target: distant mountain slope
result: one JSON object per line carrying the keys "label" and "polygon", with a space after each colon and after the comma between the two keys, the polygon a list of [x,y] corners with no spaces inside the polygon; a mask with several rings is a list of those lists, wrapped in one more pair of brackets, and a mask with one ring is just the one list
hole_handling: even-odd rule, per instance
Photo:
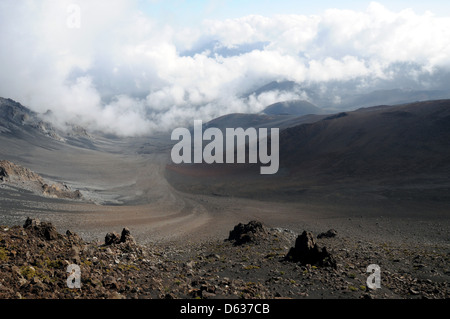
{"label": "distant mountain slope", "polygon": [[322,109],[307,101],[301,100],[290,100],[292,101],[287,101],[275,103],[265,108],[262,113],[269,115],[296,115],[298,116],[312,114],[323,114],[324,112]]}
{"label": "distant mountain slope", "polygon": [[259,174],[260,164],[253,165],[235,164],[219,164],[213,165],[201,164],[186,166],[174,165],[168,166],[168,179],[177,187],[186,191],[202,192],[238,196],[263,197],[309,191],[322,187],[341,186],[344,192],[356,185],[362,185],[361,190],[368,185],[378,185],[382,188],[389,184],[402,188],[415,187],[423,194],[432,190],[439,189],[437,197],[449,198],[450,182],[450,100],[438,100],[395,106],[380,106],[316,117],[315,121],[305,122],[280,130],[280,168],[276,176],[263,176]]}
{"label": "distant mountain slope", "polygon": [[363,94],[349,95],[343,96],[340,103],[337,107],[348,109],[353,109],[361,107],[367,107],[375,105],[387,104],[390,105],[412,103],[423,101],[432,100],[445,99],[450,98],[450,92],[434,90],[413,90],[393,89],[388,90],[378,90]]}
{"label": "distant mountain slope", "polygon": [[39,118],[38,113],[32,111],[13,100],[9,99],[0,98],[0,130],[4,131],[18,131],[27,129],[30,130],[35,130],[40,133],[59,141],[64,141],[64,138],[60,136],[55,128],[50,123],[46,122]]}
{"label": "distant mountain slope", "polygon": [[293,172],[311,175],[322,175],[363,177],[367,178],[394,177],[401,174],[408,175],[429,172],[436,173],[450,169],[450,100],[441,100],[437,101],[422,102],[398,106],[384,106],[368,108],[327,117],[315,123],[301,125],[284,130],[281,134],[280,157],[283,164]]}
{"label": "distant mountain slope", "polygon": [[314,122],[326,116],[322,115],[317,115],[313,114],[301,116],[293,115],[278,115],[256,114],[232,113],[234,114],[228,114],[212,120],[204,124],[205,128],[214,127],[224,130],[226,128],[234,128],[241,127],[245,129],[251,127],[258,128],[263,127],[268,128],[277,127],[281,129],[294,126],[301,124]]}
{"label": "distant mountain slope", "polygon": [[334,112],[341,110],[354,110],[361,107],[367,107],[375,105],[390,105],[412,103],[423,101],[446,99],[450,99],[450,90],[427,90],[394,88],[390,89],[374,89],[371,91],[364,91],[355,93],[354,88],[347,85],[341,85],[338,83],[330,83],[325,91],[320,86],[313,84],[306,85],[297,83],[292,81],[274,81],[251,91],[242,97],[245,98],[253,95],[257,96],[267,92],[275,91],[283,93],[289,93],[298,95],[307,100],[311,103],[325,110],[330,110]]}
{"label": "distant mountain slope", "polygon": [[45,121],[45,116],[29,110],[28,108],[13,100],[0,97],[0,133],[8,134],[17,138],[23,138],[29,140],[31,135],[34,139],[38,136],[51,138],[56,141],[73,145],[90,148],[94,147],[91,140],[91,136],[84,128],[77,125],[66,123],[66,128],[63,130],[57,128],[49,121]]}

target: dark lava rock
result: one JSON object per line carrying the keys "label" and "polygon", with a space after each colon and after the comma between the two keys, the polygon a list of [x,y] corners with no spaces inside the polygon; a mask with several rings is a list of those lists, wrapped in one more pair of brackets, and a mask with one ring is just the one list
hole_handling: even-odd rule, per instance
{"label": "dark lava rock", "polygon": [[247,243],[256,242],[267,234],[261,222],[257,221],[251,221],[247,224],[238,223],[230,233],[228,239],[230,241],[234,241],[234,245],[241,245]]}
{"label": "dark lava rock", "polygon": [[8,178],[8,174],[4,168],[0,166],[0,181],[3,181],[7,179]]}
{"label": "dark lava rock", "polygon": [[337,231],[333,229],[331,229],[326,232],[321,233],[316,237],[320,239],[323,238],[332,238],[337,236]]}
{"label": "dark lava rock", "polygon": [[125,227],[122,231],[120,241],[122,243],[135,243],[135,241],[133,237],[132,238],[131,233],[129,229]]}
{"label": "dark lava rock", "polygon": [[118,244],[120,243],[120,235],[116,233],[112,232],[108,233],[107,233],[105,237],[105,245],[109,245]]}
{"label": "dark lava rock", "polygon": [[73,242],[77,243],[81,243],[82,241],[81,237],[77,234],[69,230],[67,230],[66,233],[66,237]]}
{"label": "dark lava rock", "polygon": [[61,235],[59,235],[55,227],[50,223],[44,222],[39,221],[41,220],[28,218],[23,226],[23,228],[29,230],[36,235],[47,240],[54,240],[58,239]]}
{"label": "dark lava rock", "polygon": [[330,266],[335,267],[336,265],[334,259],[326,249],[326,247],[320,248],[315,241],[312,233],[305,231],[300,235],[298,236],[295,243],[295,247],[292,247],[284,259],[295,262],[299,262],[303,264],[307,264],[323,266]]}
{"label": "dark lava rock", "polygon": [[109,233],[106,234],[105,239],[105,244],[106,246],[115,244],[126,243],[135,243],[135,241],[131,234],[130,230],[128,228],[124,228],[122,231],[121,235],[118,234],[113,232]]}
{"label": "dark lava rock", "polygon": [[40,227],[41,222],[40,221],[39,219],[32,219],[28,217],[23,226],[23,228],[27,229]]}

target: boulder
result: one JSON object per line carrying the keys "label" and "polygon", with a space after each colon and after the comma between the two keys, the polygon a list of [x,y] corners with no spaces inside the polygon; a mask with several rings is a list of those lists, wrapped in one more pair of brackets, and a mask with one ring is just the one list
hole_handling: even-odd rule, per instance
{"label": "boulder", "polygon": [[325,238],[332,238],[337,236],[337,231],[333,229],[331,229],[326,232],[320,233],[317,237],[318,239]]}
{"label": "boulder", "polygon": [[335,267],[336,265],[335,261],[325,247],[321,248],[317,244],[312,233],[305,231],[300,235],[298,236],[295,243],[295,247],[291,248],[285,258],[286,260],[295,262],[299,262],[306,265],[306,264],[322,266],[330,266]]}

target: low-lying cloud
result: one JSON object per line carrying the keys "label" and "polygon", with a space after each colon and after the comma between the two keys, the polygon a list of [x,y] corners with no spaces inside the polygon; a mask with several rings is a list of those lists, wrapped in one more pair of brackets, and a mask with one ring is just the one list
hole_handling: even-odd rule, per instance
{"label": "low-lying cloud", "polygon": [[450,18],[437,17],[430,13],[416,13],[409,9],[394,13],[378,3],[372,3],[364,12],[330,9],[320,15],[308,16],[291,14],[266,17],[255,15],[226,20],[205,20],[200,27],[184,28],[151,19],[138,10],[137,1],[78,0],[76,4],[80,10],[79,26],[68,23],[75,12],[70,10],[71,1],[44,0],[39,2],[5,0],[0,3],[0,96],[12,98],[39,112],[50,110],[60,123],[70,122],[80,124],[92,129],[122,135],[147,134],[193,123],[194,119],[208,120],[231,112],[259,112],[272,103],[292,99],[309,99],[306,90],[286,92],[274,90],[257,94],[247,94],[272,81],[295,81],[305,88],[313,85],[326,94],[328,83],[340,83],[356,91],[384,86],[430,89],[443,89],[447,82],[450,65]]}

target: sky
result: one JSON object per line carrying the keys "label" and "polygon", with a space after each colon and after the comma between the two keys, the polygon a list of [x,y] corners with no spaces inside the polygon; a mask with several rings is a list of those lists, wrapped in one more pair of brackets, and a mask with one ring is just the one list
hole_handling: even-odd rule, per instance
{"label": "sky", "polygon": [[[168,20],[174,23],[190,26],[197,24],[204,19],[213,19],[220,20],[237,18],[248,15],[261,15],[269,17],[279,14],[320,15],[328,9],[333,8],[344,10],[365,11],[372,1],[339,0],[318,0],[314,1],[298,0],[281,0],[277,1],[269,0],[214,0],[206,1],[192,0],[188,1],[184,0],[141,0],[138,5],[141,10],[153,18],[159,19],[163,17],[166,21]],[[433,0],[429,1],[417,0],[393,0],[388,1],[376,1],[393,11],[400,11],[409,8],[413,9],[416,13],[423,13],[427,11],[433,12],[436,16],[450,16],[450,2],[443,0]]]}
{"label": "sky", "polygon": [[63,128],[66,123],[75,123],[91,129],[126,136],[149,134],[192,124],[196,118],[205,121],[232,112],[259,112],[272,103],[293,99],[308,99],[308,90],[284,91],[276,89],[259,94],[251,93],[271,81],[293,81],[305,88],[314,88],[324,94],[333,95],[337,104],[341,97],[335,88],[357,93],[384,87],[395,88],[444,89],[450,78],[450,1],[362,1],[212,0],[206,1],[164,0],[39,0],[1,0],[0,8],[0,96],[13,99],[40,113],[51,110],[52,120]]}

